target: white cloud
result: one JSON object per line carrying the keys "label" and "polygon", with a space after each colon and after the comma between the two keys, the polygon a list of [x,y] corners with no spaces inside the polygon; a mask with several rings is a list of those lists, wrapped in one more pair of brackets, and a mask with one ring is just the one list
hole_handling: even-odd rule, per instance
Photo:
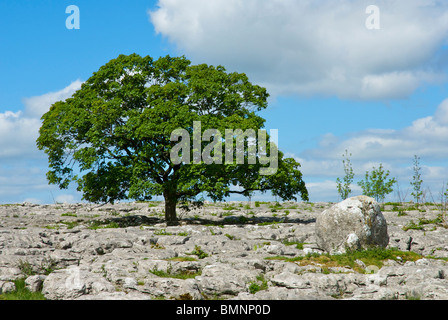
{"label": "white cloud", "polygon": [[368,30],[364,24],[369,15],[365,11],[371,1],[334,0],[312,1],[272,0],[268,1],[246,0],[159,0],[157,9],[148,13],[157,33],[161,34],[174,43],[178,48],[196,61],[225,65],[228,69],[247,73],[253,81],[267,87],[272,94],[295,94],[306,95],[321,94],[353,99],[386,99],[407,97],[424,82],[439,82],[445,78],[443,55],[437,55],[447,43],[448,33],[448,4],[444,2],[423,0],[396,1],[379,0],[374,3],[380,8],[381,30]]}
{"label": "white cloud", "polygon": [[8,110],[0,114],[0,201],[9,203],[14,202],[23,202],[19,199],[31,199],[36,200],[38,195],[50,196],[50,190],[55,190],[48,185],[44,175],[47,170],[47,162],[43,152],[37,150],[36,141],[38,137],[38,131],[41,125],[41,116],[48,111],[50,107],[54,102],[67,99],[81,86],[81,82],[78,80],[73,82],[68,86],[58,91],[23,99],[24,105],[24,111],[13,112]]}
{"label": "white cloud", "polygon": [[[301,170],[304,176],[305,182],[312,181],[312,183],[306,183],[316,192],[320,192],[319,196],[327,194],[331,191],[331,186],[327,179],[332,179],[333,185],[333,201],[337,197],[337,193],[334,182],[336,178],[344,176],[342,161],[345,150],[352,154],[350,158],[357,179],[363,179],[366,171],[371,171],[373,166],[378,168],[379,164],[383,164],[384,169],[390,171],[391,177],[395,177],[403,185],[402,190],[406,190],[413,176],[413,160],[415,154],[420,157],[420,165],[422,169],[422,178],[425,184],[425,188],[429,188],[433,193],[438,193],[443,183],[448,183],[448,168],[445,163],[448,156],[448,98],[438,105],[434,115],[417,119],[401,130],[383,129],[374,129],[351,133],[348,137],[337,137],[331,134],[322,135],[322,141],[316,148],[303,151],[294,157],[302,165]],[[412,200],[409,195],[408,200]],[[286,156],[294,156],[290,154]]]}
{"label": "white cloud", "polygon": [[73,203],[78,202],[76,201],[80,199],[78,199],[74,198],[76,197],[70,194],[65,194],[63,195],[57,196],[55,199],[56,203]]}
{"label": "white cloud", "polygon": [[35,141],[37,137],[37,133],[40,126],[40,121],[35,118],[24,118],[22,111],[16,112],[7,111],[0,114],[0,159],[7,157],[7,158],[14,157],[29,157],[35,154],[34,150],[36,149],[35,145]]}
{"label": "white cloud", "polygon": [[65,88],[59,91],[45,94],[44,95],[23,99],[25,107],[25,111],[11,112],[13,111],[6,111],[0,114],[0,159],[11,158],[34,158],[39,157],[40,153],[36,149],[36,140],[38,136],[38,131],[41,125],[40,119],[43,114],[48,111],[51,105],[55,102],[60,100],[64,100],[72,95],[81,86],[81,82],[77,80]]}
{"label": "white cloud", "polygon": [[33,118],[39,118],[48,111],[50,106],[54,103],[58,101],[62,101],[72,96],[73,93],[80,89],[83,82],[78,79],[66,87],[61,90],[54,92],[47,93],[42,95],[23,99],[23,102],[25,106],[25,116]]}
{"label": "white cloud", "polygon": [[434,115],[418,119],[414,121],[408,126],[400,130],[390,129],[373,129],[350,133],[345,139],[328,134],[322,136],[319,148],[311,150],[305,151],[304,154],[307,158],[322,159],[341,159],[341,155],[347,150],[353,154],[353,157],[359,160],[370,160],[372,161],[406,159],[411,158],[416,154],[434,159],[446,159],[448,155],[448,98],[439,105]]}

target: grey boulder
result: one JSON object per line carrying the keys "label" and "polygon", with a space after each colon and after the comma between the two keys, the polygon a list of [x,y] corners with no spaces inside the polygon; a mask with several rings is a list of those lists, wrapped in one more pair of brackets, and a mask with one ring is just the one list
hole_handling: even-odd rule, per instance
{"label": "grey boulder", "polygon": [[336,204],[324,211],[317,217],[315,229],[316,235],[316,241],[319,248],[330,253],[343,253],[349,250],[367,249],[373,247],[386,247],[389,242],[389,238],[387,230],[387,224],[379,205],[373,198],[365,196],[357,196],[345,200]]}

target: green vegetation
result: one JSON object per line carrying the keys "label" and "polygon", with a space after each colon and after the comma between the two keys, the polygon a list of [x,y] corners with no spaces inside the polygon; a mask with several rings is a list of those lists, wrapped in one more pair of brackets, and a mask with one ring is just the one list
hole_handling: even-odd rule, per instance
{"label": "green vegetation", "polygon": [[267,257],[268,260],[281,260],[298,263],[300,265],[309,265],[318,264],[325,270],[331,267],[345,267],[347,266],[360,273],[365,273],[365,270],[358,264],[354,261],[358,260],[362,261],[366,266],[373,265],[381,268],[386,260],[393,260],[402,262],[411,261],[415,261],[422,258],[422,256],[416,253],[409,251],[401,251],[394,249],[375,248],[372,249],[348,252],[344,254],[337,255],[321,254],[323,255],[315,254],[309,254],[305,256],[300,256],[292,258],[280,256],[272,257]]}
{"label": "green vegetation", "polygon": [[392,186],[396,183],[396,179],[394,178],[387,180],[390,173],[389,170],[385,172],[381,163],[378,168],[373,167],[372,172],[367,171],[365,175],[365,180],[361,180],[358,184],[362,189],[364,195],[375,198],[376,202],[384,202],[385,196],[393,191]]}
{"label": "green vegetation", "polygon": [[240,240],[234,236],[229,234],[225,234],[226,237],[231,240]]}
{"label": "green vegetation", "polygon": [[268,289],[268,284],[266,279],[265,279],[263,274],[260,275],[256,277],[256,281],[253,281],[249,283],[249,292],[252,294],[254,294],[259,291]]}
{"label": "green vegetation", "polygon": [[69,212],[61,214],[61,216],[65,217],[66,216],[77,217],[77,214],[72,212]]}
{"label": "green vegetation", "polygon": [[15,287],[16,285],[16,290],[12,292],[0,294],[0,300],[46,300],[42,292],[32,292],[26,288],[25,281],[25,279],[18,279],[14,281]]}
{"label": "green vegetation", "polygon": [[197,276],[200,276],[202,272],[200,271],[184,271],[177,273],[173,273],[171,264],[168,265],[167,271],[159,270],[156,268],[148,271],[159,277],[169,278],[184,279],[182,280],[194,278]]}
{"label": "green vegetation", "polygon": [[[265,127],[265,120],[258,113],[268,107],[268,94],[265,88],[252,84],[244,73],[229,72],[222,66],[194,65],[184,57],[161,57],[156,60],[149,56],[143,57],[135,53],[130,55],[121,55],[102,66],[68,99],[54,103],[42,117],[42,124],[36,146],[45,152],[49,160],[48,183],[57,185],[62,189],[67,189],[74,182],[86,201],[96,203],[112,203],[122,200],[148,201],[157,196],[163,196],[165,201],[165,219],[169,225],[178,225],[176,205],[188,208],[192,204],[202,205],[204,200],[197,198],[201,193],[215,201],[221,201],[233,193],[249,197],[256,191],[271,191],[274,196],[287,200],[308,199],[308,193],[300,171],[300,164],[292,158],[285,158],[274,143],[267,143],[264,152],[251,153],[255,159],[249,159],[249,152],[243,154],[242,162],[228,164],[225,153],[216,151],[225,147],[225,142],[215,134],[213,144],[200,139],[207,130],[242,130],[241,134],[232,135],[232,143],[246,131],[257,132]],[[205,159],[195,159],[195,153],[189,147],[196,138],[205,142],[199,146],[201,150],[211,149]],[[275,163],[266,162],[267,154],[272,159]],[[194,122],[200,123],[196,131]],[[188,138],[189,146],[184,148]]]}
{"label": "green vegetation", "polygon": [[191,255],[196,255],[199,259],[203,259],[209,256],[208,254],[201,249],[201,247],[196,245],[194,250],[190,253],[186,253],[186,254]]}
{"label": "green vegetation", "polygon": [[28,261],[23,260],[19,260],[18,263],[17,267],[24,275],[29,276],[40,274],[47,275],[54,271],[56,268],[56,263],[57,262],[52,259],[45,259],[41,261],[40,265],[36,266],[31,265]]}
{"label": "green vegetation", "polygon": [[154,231],[154,235],[166,235],[168,236],[173,234],[171,233],[166,231],[166,229],[162,229]]}
{"label": "green vegetation", "polygon": [[424,225],[433,224],[444,228],[448,228],[447,224],[446,223],[445,218],[442,214],[438,214],[436,218],[433,219],[419,218],[417,223],[413,220],[412,220],[406,225],[402,228],[405,231],[412,229],[417,230],[424,230]]}
{"label": "green vegetation", "polygon": [[342,161],[344,169],[345,175],[343,179],[337,178],[336,182],[337,184],[337,188],[339,195],[343,201],[344,200],[347,199],[351,192],[352,191],[350,187],[351,183],[353,182],[354,174],[351,163],[349,157],[349,156],[352,156],[351,152],[350,155],[349,155],[347,150],[345,150],[345,155],[341,155],[346,158]]}
{"label": "green vegetation", "polygon": [[234,210],[238,210],[238,208],[233,205],[229,204],[225,204],[225,207],[224,205],[223,210],[229,211]]}
{"label": "green vegetation", "polygon": [[300,250],[303,250],[304,247],[304,243],[299,242],[295,241],[288,241],[286,240],[282,242],[284,245],[289,246],[295,245],[296,248]]}
{"label": "green vegetation", "polygon": [[423,196],[422,184],[423,182],[421,178],[421,169],[419,162],[420,158],[416,155],[414,157],[414,166],[413,168],[414,172],[413,179],[410,184],[412,185],[413,189],[412,193],[410,194],[413,196],[417,206],[417,208]]}
{"label": "green vegetation", "polygon": [[87,228],[92,230],[103,229],[120,228],[120,226],[117,222],[111,221],[113,222],[107,222],[96,220],[94,220],[90,222],[90,226]]}
{"label": "green vegetation", "polygon": [[182,262],[189,261],[197,261],[197,259],[192,257],[185,257],[181,256],[179,257],[175,257],[167,259],[165,260],[172,261]]}

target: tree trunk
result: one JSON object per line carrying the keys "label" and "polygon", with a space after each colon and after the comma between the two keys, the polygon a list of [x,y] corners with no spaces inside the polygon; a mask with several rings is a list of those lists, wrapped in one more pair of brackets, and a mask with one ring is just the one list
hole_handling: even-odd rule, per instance
{"label": "tree trunk", "polygon": [[167,225],[170,226],[178,225],[178,222],[176,214],[176,210],[177,198],[174,196],[167,193],[164,194],[165,202],[165,217]]}

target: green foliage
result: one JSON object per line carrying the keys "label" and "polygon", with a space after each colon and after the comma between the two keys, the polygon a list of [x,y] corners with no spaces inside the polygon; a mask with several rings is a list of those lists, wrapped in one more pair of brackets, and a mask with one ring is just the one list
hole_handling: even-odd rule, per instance
{"label": "green foliage", "polygon": [[227,234],[226,234],[224,235],[230,240],[240,240],[238,239],[233,235]]}
{"label": "green foliage", "polygon": [[72,212],[69,212],[61,214],[62,217],[68,216],[73,217],[77,217],[77,214]]}
{"label": "green foliage", "polygon": [[159,277],[168,278],[173,278],[186,280],[184,279],[191,279],[201,275],[203,271],[196,271],[198,272],[186,270],[178,273],[174,273],[172,270],[172,266],[170,263],[166,271],[160,270],[156,268],[149,270],[151,273]]}
{"label": "green foliage", "polygon": [[351,183],[353,182],[354,174],[351,163],[349,157],[352,156],[351,152],[350,155],[349,155],[347,149],[344,156],[346,157],[342,160],[343,164],[345,175],[343,179],[337,178],[336,182],[337,184],[337,188],[339,195],[343,201],[344,200],[347,199],[351,192],[352,191],[350,187]]}
{"label": "green foliage", "polygon": [[436,218],[432,219],[420,218],[418,219],[418,223],[416,223],[412,220],[406,225],[401,228],[405,231],[412,229],[417,230],[424,230],[424,225],[433,224],[436,226],[442,227],[444,228],[448,228],[447,224],[446,223],[444,215],[441,213],[442,214],[438,214]]}
{"label": "green foliage", "polygon": [[203,259],[209,256],[206,252],[203,251],[201,247],[196,245],[194,250],[191,253],[187,253],[187,254],[192,255],[196,255],[199,259]]}
{"label": "green foliage", "polygon": [[[171,161],[170,152],[177,143],[170,138],[174,130],[182,128],[192,134],[194,121],[201,121],[201,134],[208,129],[215,129],[222,133],[227,129],[258,130],[263,128],[265,120],[256,113],[266,108],[268,95],[266,89],[251,83],[244,73],[228,73],[223,66],[193,65],[184,57],[162,57],[158,59],[131,54],[121,55],[107,63],[91,76],[73,96],[65,100],[54,103],[48,112],[43,115],[36,146],[47,154],[49,162],[48,181],[65,190],[71,182],[76,183],[85,200],[96,203],[132,199],[139,201],[149,201],[155,196],[163,196],[165,200],[165,217],[168,224],[177,224],[176,204],[203,204],[197,197],[201,193],[215,201],[220,201],[234,193],[249,197],[254,191],[269,192],[285,200],[296,200],[299,193],[303,200],[308,200],[308,193],[299,170],[300,164],[291,158],[284,158],[282,152],[278,152],[278,169],[273,175],[260,175],[259,170],[268,166],[260,161],[249,165],[246,152],[244,164],[225,164],[185,163],[175,164]],[[265,153],[270,154],[270,143]]]}
{"label": "green foliage", "polygon": [[252,294],[254,294],[259,291],[268,289],[268,284],[266,279],[265,279],[263,274],[260,275],[256,277],[256,281],[251,281],[249,284],[249,292]]}
{"label": "green foliage", "polygon": [[422,185],[423,181],[421,178],[421,169],[419,162],[420,158],[416,155],[414,157],[414,165],[413,170],[414,172],[413,179],[410,184],[413,186],[413,190],[411,194],[414,198],[414,199],[417,204],[418,205],[422,199],[423,194]]}
{"label": "green foliage", "polygon": [[104,229],[111,229],[118,228],[122,227],[119,224],[119,223],[112,221],[105,221],[93,220],[92,222],[91,220],[89,227],[87,228],[91,230]]}
{"label": "green foliage", "polygon": [[30,262],[23,260],[20,259],[18,262],[18,268],[24,275],[29,276],[35,275],[37,274],[48,275],[56,269],[56,263],[57,262],[52,259],[48,259],[44,258],[38,266],[33,266]]}
{"label": "green foliage", "polygon": [[315,253],[304,256],[292,257],[294,258],[279,256],[265,258],[269,260],[281,260],[298,263],[300,265],[317,264],[321,266],[323,270],[328,270],[329,267],[344,267],[348,266],[358,272],[364,273],[365,271],[356,263],[356,259],[362,261],[366,266],[373,265],[381,268],[386,260],[393,260],[402,262],[411,261],[415,261],[422,258],[422,256],[412,251],[403,251],[393,248],[388,249],[382,248],[371,248],[373,249],[351,251],[341,254],[334,255],[326,254],[319,255]]}
{"label": "green foliage", "polygon": [[15,287],[16,285],[16,290],[12,292],[0,294],[0,300],[46,300],[42,292],[32,292],[26,288],[25,281],[25,279],[18,279],[14,281]]}
{"label": "green foliage", "polygon": [[367,171],[365,175],[365,179],[357,183],[362,189],[364,195],[372,197],[379,202],[384,202],[385,196],[393,191],[392,186],[396,183],[396,179],[394,178],[387,180],[390,173],[388,169],[385,173],[383,167],[381,163],[378,168],[373,167],[371,174]]}
{"label": "green foliage", "polygon": [[154,231],[154,235],[166,235],[168,236],[173,234],[171,233],[166,231],[166,229],[162,229]]}
{"label": "green foliage", "polygon": [[296,241],[288,241],[286,240],[282,242],[284,245],[288,246],[295,245],[296,248],[300,250],[303,250],[304,246],[304,243]]}
{"label": "green foliage", "polygon": [[225,204],[225,207],[224,205],[223,210],[229,211],[234,210],[238,210],[238,208],[231,204]]}

